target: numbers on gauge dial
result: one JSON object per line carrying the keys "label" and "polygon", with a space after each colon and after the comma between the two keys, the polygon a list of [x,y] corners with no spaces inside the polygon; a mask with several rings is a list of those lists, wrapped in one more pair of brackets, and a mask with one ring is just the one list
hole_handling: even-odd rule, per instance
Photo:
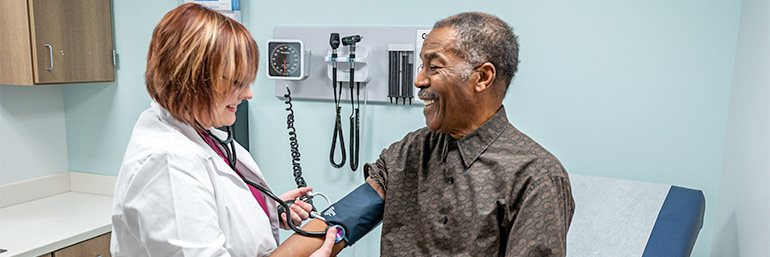
{"label": "numbers on gauge dial", "polygon": [[270,60],[270,65],[273,70],[279,75],[288,76],[295,73],[300,65],[300,53],[298,48],[299,47],[291,44],[280,44],[272,49]]}

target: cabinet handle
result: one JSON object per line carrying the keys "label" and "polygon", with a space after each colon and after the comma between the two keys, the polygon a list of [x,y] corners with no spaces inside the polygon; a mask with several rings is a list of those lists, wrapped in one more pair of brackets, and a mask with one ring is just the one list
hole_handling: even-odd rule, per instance
{"label": "cabinet handle", "polygon": [[53,70],[54,65],[53,60],[53,50],[51,45],[49,44],[44,44],[45,47],[48,48],[49,52],[50,63],[50,67],[46,67],[46,70],[50,71]]}

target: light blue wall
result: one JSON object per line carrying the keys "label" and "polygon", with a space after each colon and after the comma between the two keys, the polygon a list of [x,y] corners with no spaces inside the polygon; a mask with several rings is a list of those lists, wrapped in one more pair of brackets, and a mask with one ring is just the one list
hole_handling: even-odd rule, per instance
{"label": "light blue wall", "polygon": [[[516,126],[537,140],[561,159],[569,172],[680,185],[704,190],[707,201],[706,220],[692,256],[707,256],[709,252],[723,151],[740,13],[741,1],[662,1],[495,1],[388,1],[366,2],[302,0],[286,5],[279,1],[244,1],[242,7],[245,24],[262,48],[276,25],[392,26],[396,25],[429,26],[439,19],[461,11],[481,11],[497,15],[511,24],[519,36],[521,45],[520,69],[505,101],[509,117]],[[116,48],[120,56],[116,83],[67,86],[64,91],[70,169],[74,171],[116,175],[134,120],[149,103],[143,84],[144,61],[152,29],[164,13],[176,6],[178,1],[113,1]],[[253,87],[254,97],[250,105],[251,144],[252,154],[277,192],[293,188],[283,102],[274,97],[273,84],[261,70]],[[334,114],[330,102],[298,101],[295,105],[303,168],[308,183],[336,200],[361,182],[360,172],[332,169],[327,161]],[[405,134],[424,125],[420,107],[372,105],[366,108],[361,161],[373,161],[382,149]],[[359,257],[378,253],[377,238],[369,236],[355,246]]]}
{"label": "light blue wall", "polygon": [[0,85],[0,185],[7,184],[59,173],[68,171],[68,161],[65,122],[65,115],[63,105],[62,86],[34,86]]}
{"label": "light blue wall", "polygon": [[730,106],[722,172],[719,190],[719,196],[714,225],[714,237],[711,248],[711,257],[758,256],[767,256],[770,250],[770,186],[770,118],[770,56],[770,0],[744,0],[743,2]]}

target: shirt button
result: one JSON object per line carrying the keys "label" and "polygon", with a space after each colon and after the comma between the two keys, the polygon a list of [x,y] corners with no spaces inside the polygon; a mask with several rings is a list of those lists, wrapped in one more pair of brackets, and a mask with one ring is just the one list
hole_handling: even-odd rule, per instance
{"label": "shirt button", "polygon": [[448,183],[451,184],[455,183],[454,182],[454,178],[453,177],[449,177],[448,179]]}
{"label": "shirt button", "polygon": [[446,224],[448,222],[448,218],[446,216],[442,218],[441,222],[444,224]]}

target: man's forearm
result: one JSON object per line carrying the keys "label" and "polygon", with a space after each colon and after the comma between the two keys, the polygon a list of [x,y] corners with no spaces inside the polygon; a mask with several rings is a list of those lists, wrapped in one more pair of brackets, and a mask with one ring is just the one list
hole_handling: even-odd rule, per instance
{"label": "man's forearm", "polygon": [[[295,233],[282,243],[278,247],[270,256],[273,257],[290,257],[308,256],[321,247],[324,241],[324,237],[312,237],[300,235]],[[302,230],[311,232],[320,231],[325,231],[327,224],[321,220],[313,219],[303,226]],[[331,256],[335,256],[344,248],[345,244],[344,240],[335,244],[333,248]]]}
{"label": "man's forearm", "polygon": [[[280,245],[271,255],[280,257],[287,256],[309,256],[323,244],[325,238],[319,237],[310,237],[301,235],[295,233]],[[328,225],[324,221],[313,219],[303,226],[302,229],[309,232],[324,231]],[[383,200],[385,196],[385,192],[380,184],[370,177],[365,180],[377,193]],[[332,256],[334,256],[342,250],[346,245],[344,239],[343,241],[336,243],[332,249]]]}

